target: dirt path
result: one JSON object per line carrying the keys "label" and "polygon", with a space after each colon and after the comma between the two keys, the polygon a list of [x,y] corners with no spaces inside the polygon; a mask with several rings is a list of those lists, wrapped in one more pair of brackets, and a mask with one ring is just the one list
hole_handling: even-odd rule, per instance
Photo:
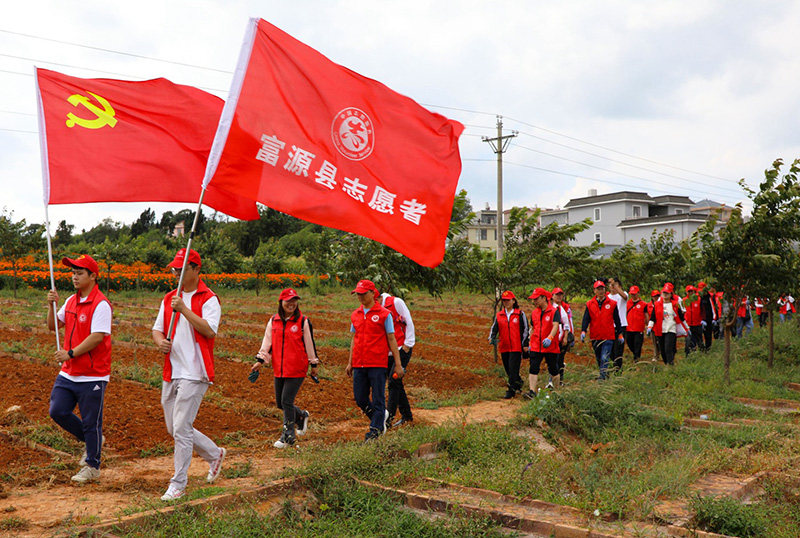
{"label": "dirt path", "polygon": [[[55,457],[71,469],[48,478],[41,476],[37,484],[14,488],[0,494],[0,519],[14,517],[28,522],[29,527],[12,532],[0,531],[0,536],[12,536],[22,538],[50,536],[58,526],[83,525],[117,518],[128,510],[163,506],[159,499],[172,473],[172,456],[159,456],[142,459],[124,459],[113,456],[102,469],[102,479],[98,482],[80,486],[68,481],[68,476],[73,470],[75,457]],[[239,478],[221,478],[213,485],[228,489],[244,489],[264,484],[292,464],[292,458],[265,442],[261,448],[230,448],[225,469],[248,469],[248,476]],[[452,420],[461,423],[490,422],[507,423],[513,418],[522,403],[520,399],[510,400],[486,401],[463,407],[445,407],[433,410],[415,409],[415,424],[440,425]],[[315,437],[314,430],[323,434],[321,425],[311,429],[309,437],[300,439],[299,450],[309,450],[326,442],[324,438],[357,438],[365,428],[365,419],[354,418],[324,426],[327,435]],[[207,486],[204,479],[208,467],[200,458],[195,457],[189,470],[190,482],[187,490],[194,491]],[[37,450],[6,444],[5,449],[46,460],[52,457]]]}

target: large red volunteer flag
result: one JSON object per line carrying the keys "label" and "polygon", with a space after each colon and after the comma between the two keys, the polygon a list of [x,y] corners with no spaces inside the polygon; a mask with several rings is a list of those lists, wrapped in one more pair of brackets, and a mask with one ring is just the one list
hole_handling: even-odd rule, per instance
{"label": "large red volunteer flag", "polygon": [[[96,202],[132,202],[153,201],[195,203],[200,199],[203,175],[224,102],[217,97],[196,88],[174,84],[163,78],[139,82],[104,79],[82,79],[43,69],[36,69],[45,205]],[[204,204],[229,215],[241,219],[258,219],[259,215],[254,201],[211,186],[204,197]]]}
{"label": "large red volunteer flag", "polygon": [[230,93],[224,109],[203,182],[257,201],[301,219],[370,237],[395,249],[423,265],[434,267],[442,261],[456,187],[461,168],[457,140],[464,126],[430,111],[381,84],[334,63],[326,57],[263,20],[251,19]]}

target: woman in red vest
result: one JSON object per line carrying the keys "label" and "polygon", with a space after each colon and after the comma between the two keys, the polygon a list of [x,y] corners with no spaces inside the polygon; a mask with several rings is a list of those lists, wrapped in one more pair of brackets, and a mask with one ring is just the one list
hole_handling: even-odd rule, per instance
{"label": "woman in red vest", "polygon": [[529,298],[533,300],[535,307],[531,314],[530,327],[530,357],[529,378],[530,390],[523,395],[531,400],[537,396],[538,376],[541,363],[544,359],[547,365],[548,372],[552,378],[552,382],[548,384],[548,388],[556,388],[560,387],[559,368],[559,360],[560,347],[558,339],[558,335],[563,323],[561,317],[561,307],[550,304],[551,294],[542,288],[536,288]]}
{"label": "woman in red vest", "polygon": [[683,322],[683,314],[677,300],[673,294],[674,288],[672,284],[666,283],[662,290],[661,297],[655,304],[653,310],[653,316],[649,322],[647,329],[648,335],[652,329],[656,335],[663,362],[668,365],[673,365],[675,354],[677,335],[677,325]]}
{"label": "woman in red vest", "polygon": [[[297,435],[304,435],[307,430],[310,413],[295,406],[295,399],[311,365],[311,376],[316,377],[318,362],[310,320],[299,311],[299,302],[300,298],[294,289],[288,288],[281,292],[278,302],[278,313],[270,318],[267,324],[261,346],[251,370],[257,373],[263,364],[272,365],[274,376],[274,388],[277,407],[283,411],[283,429],[280,439],[273,444],[277,448],[283,448],[294,445]],[[255,380],[257,374],[250,379]]]}
{"label": "woman in red vest", "polygon": [[516,393],[521,391],[523,384],[520,374],[520,367],[523,351],[527,352],[529,331],[526,315],[520,309],[514,293],[510,291],[504,291],[501,296],[503,308],[496,314],[490,332],[489,343],[497,343],[508,379],[508,387],[503,399],[513,398]]}
{"label": "woman in red vest", "polygon": [[689,328],[685,344],[685,353],[687,357],[691,351],[698,349],[704,352],[703,333],[707,322],[703,318],[703,313],[701,303],[701,299],[697,293],[697,288],[691,285],[687,285],[685,289],[687,294],[683,300],[683,304],[685,311],[685,320]]}
{"label": "woman in red vest", "polygon": [[640,290],[639,287],[634,285],[629,290],[628,295],[629,299],[626,306],[627,318],[626,340],[633,355],[634,363],[640,360],[644,338],[646,310],[646,304],[640,300],[639,294]]}

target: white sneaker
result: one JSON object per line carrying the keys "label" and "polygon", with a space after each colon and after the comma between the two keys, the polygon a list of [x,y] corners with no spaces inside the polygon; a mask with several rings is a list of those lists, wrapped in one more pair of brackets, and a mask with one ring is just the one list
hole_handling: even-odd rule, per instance
{"label": "white sneaker", "polygon": [[220,454],[218,458],[211,464],[207,477],[207,483],[213,483],[217,479],[221,471],[223,462],[225,458],[227,451],[225,448],[220,448]]}
{"label": "white sneaker", "polygon": [[162,501],[173,501],[179,499],[185,495],[185,491],[177,488],[171,484],[168,488],[164,495],[160,496]]}
{"label": "white sneaker", "polygon": [[[78,461],[78,464],[82,466],[86,466],[87,451],[84,448],[83,452]],[[104,435],[103,434],[101,441],[101,451],[103,447],[104,447],[106,439]]]}
{"label": "white sneaker", "polygon": [[389,426],[390,416],[388,410],[385,409],[385,410],[382,433],[384,433],[385,434]]}
{"label": "white sneaker", "polygon": [[548,382],[545,388],[550,390],[554,390],[554,386],[552,382]]}
{"label": "white sneaker", "polygon": [[296,435],[304,435],[307,431],[310,414],[308,411],[303,411],[298,424],[296,431]]}
{"label": "white sneaker", "polygon": [[100,470],[87,465],[87,466],[82,467],[80,471],[75,475],[71,477],[71,480],[80,483],[85,483],[90,481],[99,479],[100,475]]}

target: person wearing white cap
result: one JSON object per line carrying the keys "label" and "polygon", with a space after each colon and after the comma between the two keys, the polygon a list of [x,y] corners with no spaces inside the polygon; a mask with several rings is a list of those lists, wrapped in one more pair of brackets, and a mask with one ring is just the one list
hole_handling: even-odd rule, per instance
{"label": "person wearing white cap", "polygon": [[[75,259],[63,258],[61,263],[72,268],[72,280],[76,293],[70,296],[54,317],[52,303],[58,304],[58,292],[54,289],[47,294],[48,304],[47,325],[50,330],[56,330],[56,316],[58,321],[58,328],[65,327],[64,348],[55,352],[55,360],[60,363],[61,369],[51,392],[49,413],[51,418],[62,428],[84,443],[85,449],[79,461],[82,469],[70,479],[82,483],[98,479],[100,475],[101,450],[104,443],[102,429],[105,389],[110,378],[112,307],[97,285],[98,265],[91,256],[81,255]],[[80,418],[73,412],[77,404],[80,412]]]}
{"label": "person wearing white cap", "polygon": [[[210,466],[206,479],[208,483],[214,482],[219,476],[227,451],[193,426],[205,393],[214,380],[214,361],[213,348],[221,317],[221,307],[217,297],[200,278],[201,258],[195,250],[189,250],[181,294],[176,290],[167,293],[162,302],[152,330],[152,337],[158,349],[165,355],[161,399],[167,430],[174,439],[174,473],[166,493],[160,498],[165,501],[172,501],[184,497],[193,450],[197,452]],[[175,276],[179,278],[187,254],[185,248],[178,251],[173,261],[168,265]],[[173,311],[178,314],[171,334],[168,335]]]}

